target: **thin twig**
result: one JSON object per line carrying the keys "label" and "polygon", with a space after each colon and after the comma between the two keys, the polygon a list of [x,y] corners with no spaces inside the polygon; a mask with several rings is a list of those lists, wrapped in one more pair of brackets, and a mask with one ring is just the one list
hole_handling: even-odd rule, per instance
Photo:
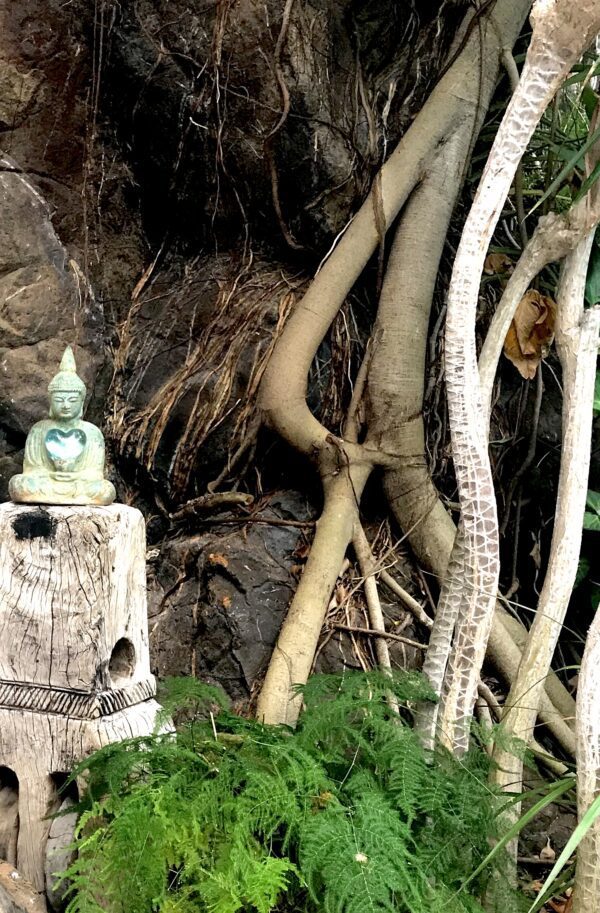
{"label": "thin twig", "polygon": [[[370,621],[372,626],[371,630],[377,632],[380,636],[375,645],[375,650],[379,666],[391,674],[391,663],[388,646],[385,640],[386,631],[384,618],[379,597],[376,578],[376,564],[371,547],[363,528],[360,523],[356,521],[352,542],[364,579],[364,589]],[[391,692],[387,699],[392,709],[399,713],[398,701]]]}
{"label": "thin twig", "polygon": [[486,683],[481,679],[478,685],[478,692],[481,698],[483,698],[495,715],[498,721],[500,721],[502,714],[502,708],[497,699],[497,698]]}
{"label": "thin twig", "polygon": [[368,376],[369,369],[372,357],[373,347],[369,338],[367,345],[356,379],[353,390],[344,425],[344,439],[357,443],[361,427],[360,408],[364,393]]}
{"label": "thin twig", "polygon": [[405,606],[414,616],[420,623],[429,629],[433,628],[433,621],[426,613],[418,601],[405,590],[401,586],[386,570],[380,570],[380,579],[386,586],[390,590],[403,602]]}
{"label": "thin twig", "polygon": [[372,628],[365,628],[338,623],[332,623],[333,628],[359,634],[376,637],[382,639],[387,639],[407,645],[422,651],[426,650],[427,646],[409,638],[389,632],[384,632],[378,631]]}
{"label": "thin twig", "polygon": [[268,518],[249,516],[241,516],[233,518],[220,518],[216,517],[206,518],[202,518],[200,522],[204,524],[218,525],[225,524],[240,524],[244,525],[253,523],[258,524],[266,524],[276,526],[286,526],[304,528],[314,527],[317,523],[312,520],[308,521],[290,520],[279,518]]}
{"label": "thin twig", "polygon": [[273,205],[283,235],[289,246],[295,250],[303,250],[304,246],[295,240],[283,216],[279,191],[279,179],[275,159],[273,145],[275,136],[280,132],[287,119],[290,108],[290,96],[281,65],[281,56],[286,40],[294,0],[286,0],[282,18],[282,22],[274,53],[274,69],[282,100],[282,110],[277,122],[267,136],[264,143],[264,153],[268,164],[271,181]]}
{"label": "thin twig", "polygon": [[229,506],[234,504],[248,506],[255,500],[251,494],[228,491],[226,492],[216,492],[203,495],[196,498],[186,503],[183,507],[171,514],[171,520],[176,521],[195,516],[198,512],[214,510],[217,507]]}
{"label": "thin twig", "polygon": [[261,420],[259,415],[255,415],[252,419],[248,428],[243,438],[235,452],[227,461],[219,476],[214,480],[208,483],[207,488],[208,492],[212,493],[225,479],[247,451],[252,447],[256,440],[260,428]]}
{"label": "thin twig", "polygon": [[543,859],[538,856],[518,856],[517,859],[518,864],[535,866],[550,867],[554,865],[556,859]]}

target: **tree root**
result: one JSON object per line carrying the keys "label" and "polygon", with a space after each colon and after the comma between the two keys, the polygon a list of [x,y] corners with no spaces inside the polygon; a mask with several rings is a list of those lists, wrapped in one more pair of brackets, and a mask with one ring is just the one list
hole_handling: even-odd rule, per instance
{"label": "tree root", "polygon": [[[290,687],[306,681],[337,572],[352,537],[362,491],[373,466],[398,467],[397,448],[387,449],[368,435],[364,445],[334,438],[311,413],[306,402],[307,376],[316,351],[346,297],[379,244],[382,235],[418,185],[435,166],[446,147],[453,151],[458,185],[475,136],[485,114],[495,82],[502,47],[514,43],[529,8],[528,0],[500,0],[493,6],[493,23],[481,17],[478,28],[469,36],[462,51],[441,78],[420,113],[379,173],[368,197],[321,268],[301,302],[295,308],[275,344],[261,383],[260,404],[265,420],[295,448],[313,459],[318,465],[325,490],[325,503],[309,559],[276,645],[258,703],[258,716],[268,722],[294,722],[301,706]],[[449,221],[453,200],[444,206],[441,222]],[[428,227],[434,226],[437,206],[427,211]],[[439,258],[427,251],[435,279]],[[412,266],[425,260],[421,247]],[[385,332],[394,326],[384,318],[380,323]],[[442,228],[440,246],[447,228]],[[421,347],[425,350],[426,330]]]}

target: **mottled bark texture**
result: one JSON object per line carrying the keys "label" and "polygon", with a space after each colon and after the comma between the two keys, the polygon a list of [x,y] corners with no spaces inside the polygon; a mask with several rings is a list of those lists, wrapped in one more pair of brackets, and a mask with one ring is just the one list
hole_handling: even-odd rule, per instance
{"label": "mottled bark texture", "polygon": [[[557,293],[558,317],[556,340],[562,368],[563,390],[563,433],[557,502],[549,561],[536,612],[524,650],[518,673],[509,692],[502,721],[502,728],[506,738],[501,739],[495,752],[495,782],[512,793],[522,788],[523,760],[505,747],[515,738],[528,742],[534,731],[540,699],[566,614],[576,577],[581,546],[591,449],[594,389],[600,320],[600,309],[584,310],[585,279],[593,237],[592,231],[565,260]],[[511,808],[509,817],[516,820],[520,813],[520,804]]]}
{"label": "mottled bark texture", "polygon": [[[577,705],[577,779],[578,813],[580,822],[593,803],[600,795],[600,709],[598,705],[600,696],[600,612],[596,612],[588,633],[579,678]],[[595,819],[584,835],[578,849],[573,905],[573,913],[587,913],[600,907],[600,816],[596,815]]]}
{"label": "mottled bark texture", "polygon": [[456,557],[440,596],[438,616],[456,618],[455,638],[450,652],[438,730],[444,743],[456,751],[466,750],[477,684],[491,628],[499,574],[499,540],[495,496],[487,448],[488,437],[476,359],[475,324],[479,284],[487,248],[518,165],[539,119],[572,65],[585,50],[600,27],[600,9],[591,1],[577,6],[557,0],[544,0],[535,4],[532,14],[533,34],[520,82],[511,100],[496,137],[461,238],[454,265],[448,300],[445,340],[446,380],[454,462],[461,504],[461,523],[455,547]]}

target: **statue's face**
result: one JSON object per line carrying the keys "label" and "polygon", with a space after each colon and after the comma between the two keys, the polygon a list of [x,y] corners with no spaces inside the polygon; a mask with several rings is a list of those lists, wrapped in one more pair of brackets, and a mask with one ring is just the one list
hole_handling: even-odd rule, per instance
{"label": "statue's face", "polygon": [[83,397],[82,393],[75,391],[53,391],[50,396],[51,416],[65,420],[78,418],[82,413],[83,405]]}

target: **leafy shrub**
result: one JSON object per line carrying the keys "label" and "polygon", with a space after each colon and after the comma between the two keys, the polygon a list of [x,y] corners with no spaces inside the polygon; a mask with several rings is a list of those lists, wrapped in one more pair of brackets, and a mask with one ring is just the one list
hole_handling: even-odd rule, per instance
{"label": "leafy shrub", "polygon": [[[434,697],[420,676],[406,674],[392,680],[378,673],[314,677],[304,691],[305,710],[298,728],[268,727],[230,714],[218,692],[192,680],[173,680],[169,707],[182,717],[176,736],[157,735],[108,746],[89,759],[75,774],[84,774],[88,783],[77,835],[78,857],[67,874],[72,883],[68,913],[264,913],[274,910],[341,913],[482,913],[478,900],[491,873],[488,867],[467,892],[460,886],[486,856],[496,826],[494,797],[487,784],[488,764],[486,753],[476,749],[459,761],[442,752],[426,755],[411,727],[407,710],[399,721],[383,698],[392,689],[403,706]],[[222,706],[215,717],[210,713],[216,699]]]}

